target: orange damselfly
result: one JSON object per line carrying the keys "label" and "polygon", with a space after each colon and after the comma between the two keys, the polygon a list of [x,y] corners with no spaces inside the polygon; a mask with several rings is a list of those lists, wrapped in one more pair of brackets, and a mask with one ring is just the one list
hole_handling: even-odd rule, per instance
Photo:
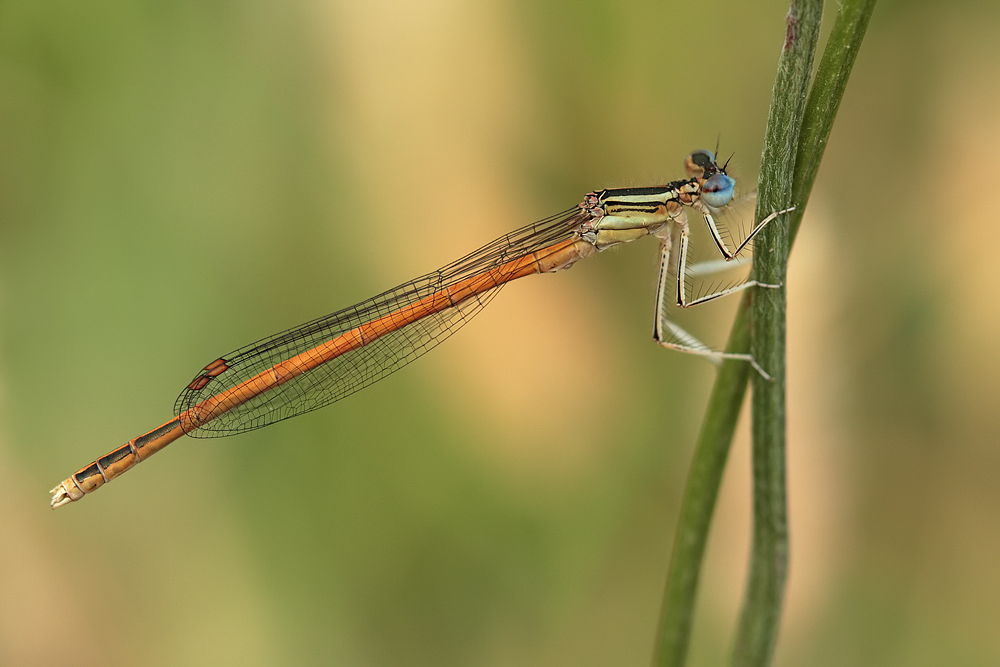
{"label": "orange damselfly", "polygon": [[[513,231],[449,265],[347,308],[252,343],[215,360],[199,372],[175,401],[175,418],[130,441],[75,473],[52,490],[53,509],[82,498],[184,435],[213,438],[252,430],[326,406],[371,384],[401,368],[437,345],[477,314],[507,282],[530,275],[558,271],[607,248],[651,235],[660,239],[661,250],[654,337],[662,345],[694,354],[746,360],[766,376],[750,355],[722,353],[709,349],[664,317],[669,269],[674,266],[677,306],[689,307],[759,284],[752,280],[690,300],[686,291],[689,233],[685,206],[700,211],[723,258],[733,260],[763,226],[785,211],[775,212],[757,224],[735,250],[728,249],[714,218],[733,202],[735,183],[711,152],[702,150],[691,153],[685,162],[688,178],[660,186],[612,189],[589,193],[580,205]],[[679,239],[675,248],[671,240],[676,227]]]}

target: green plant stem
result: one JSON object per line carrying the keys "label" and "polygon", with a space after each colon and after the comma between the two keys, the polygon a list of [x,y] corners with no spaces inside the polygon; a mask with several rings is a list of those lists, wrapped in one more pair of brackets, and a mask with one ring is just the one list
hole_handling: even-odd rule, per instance
{"label": "green plant stem", "polygon": [[[754,377],[751,405],[753,501],[753,535],[747,585],[731,663],[738,667],[765,667],[770,663],[777,637],[787,575],[789,542],[788,537],[786,490],[786,276],[789,247],[788,216],[782,216],[767,226],[755,240],[754,275],[758,281],[780,287],[755,291],[753,302],[751,353],[772,378]],[[797,149],[822,14],[823,0],[793,0],[786,19],[786,37],[778,68],[765,138],[757,198],[757,220],[771,212],[787,208],[792,202],[792,187]]]}
{"label": "green plant stem", "polygon": [[[700,570],[717,496],[750,372],[748,365],[742,362],[724,361],[713,387],[695,450],[674,543],[653,663],[660,667],[680,667],[686,663]],[[847,82],[876,0],[844,0],[841,4],[806,107],[795,164],[792,199],[798,207],[789,215],[789,247],[794,240]],[[750,297],[748,293],[740,303],[725,351],[746,353],[750,348]]]}
{"label": "green plant stem", "polygon": [[789,215],[789,245],[793,244],[797,235],[845,89],[877,0],[842,0],[810,92],[802,125],[795,165],[795,171],[792,189],[792,199],[797,209]]}

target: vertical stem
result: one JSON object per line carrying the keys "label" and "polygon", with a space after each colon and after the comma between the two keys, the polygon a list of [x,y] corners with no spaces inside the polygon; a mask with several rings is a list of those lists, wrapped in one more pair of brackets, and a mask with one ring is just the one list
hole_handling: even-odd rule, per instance
{"label": "vertical stem", "polygon": [[[746,592],[734,648],[733,665],[763,667],[770,663],[777,637],[788,567],[788,538],[785,455],[786,437],[786,291],[785,287],[789,244],[788,216],[781,216],[762,231],[755,243],[754,270],[756,280],[781,287],[754,291],[751,352],[757,361],[774,379],[753,376],[752,415],[753,521],[752,547]],[[791,205],[793,177],[812,64],[822,16],[823,0],[793,0],[786,19],[786,35],[776,78],[764,146],[757,201],[757,219]]]}
{"label": "vertical stem", "polygon": [[797,209],[790,214],[790,245],[794,241],[813,187],[831,130],[872,13],[877,0],[842,0],[839,4],[838,11],[809,95],[799,140],[792,191],[792,199]]}
{"label": "vertical stem", "polygon": [[[682,667],[686,662],[700,570],[715,505],[738,416],[744,398],[750,370],[744,362],[724,361],[716,379],[695,448],[674,544],[653,664],[658,667]],[[838,108],[876,0],[842,0],[807,105],[799,142],[792,193],[797,209],[786,216],[790,219],[789,245],[794,241]],[[750,294],[741,301],[730,335],[726,351],[745,353],[750,349]]]}

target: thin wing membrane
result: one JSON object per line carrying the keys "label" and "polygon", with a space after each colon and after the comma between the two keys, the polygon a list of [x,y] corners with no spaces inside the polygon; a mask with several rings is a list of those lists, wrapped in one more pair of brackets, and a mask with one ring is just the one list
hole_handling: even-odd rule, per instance
{"label": "thin wing membrane", "polygon": [[[309,356],[310,351],[370,323],[392,315],[501,264],[523,257],[547,246],[572,238],[583,219],[581,212],[575,208],[521,228],[440,269],[410,281],[360,303],[258,341],[230,353],[206,366],[180,395],[174,405],[177,416],[248,382],[294,357]],[[501,289],[500,285],[381,336],[318,365],[243,402],[215,411],[212,418],[187,434],[194,437],[218,437],[252,430],[326,406],[370,385],[411,362],[450,336],[482,309]]]}

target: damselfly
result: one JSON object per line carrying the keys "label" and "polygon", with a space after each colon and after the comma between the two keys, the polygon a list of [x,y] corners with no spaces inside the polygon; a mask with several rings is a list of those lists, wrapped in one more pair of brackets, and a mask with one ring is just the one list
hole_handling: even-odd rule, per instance
{"label": "damselfly", "polygon": [[[175,418],[107,454],[60,483],[52,492],[52,508],[75,502],[182,436],[217,437],[252,430],[323,407],[370,385],[414,360],[448,337],[480,311],[507,282],[530,275],[558,271],[607,248],[651,235],[660,239],[661,249],[654,332],[656,342],[692,354],[745,360],[766,376],[750,355],[712,351],[666,318],[665,310],[672,266],[675,279],[675,303],[683,308],[696,305],[757,285],[754,279],[692,299],[687,295],[689,228],[685,206],[702,214],[724,260],[734,260],[761,228],[786,210],[771,214],[757,224],[734,250],[727,247],[715,218],[733,203],[735,182],[709,151],[699,150],[686,158],[687,178],[660,186],[612,189],[589,193],[578,206],[521,228],[444,267],[360,303],[245,346],[210,363],[186,386],[174,405]],[[676,229],[678,240],[675,246],[671,239]]]}

